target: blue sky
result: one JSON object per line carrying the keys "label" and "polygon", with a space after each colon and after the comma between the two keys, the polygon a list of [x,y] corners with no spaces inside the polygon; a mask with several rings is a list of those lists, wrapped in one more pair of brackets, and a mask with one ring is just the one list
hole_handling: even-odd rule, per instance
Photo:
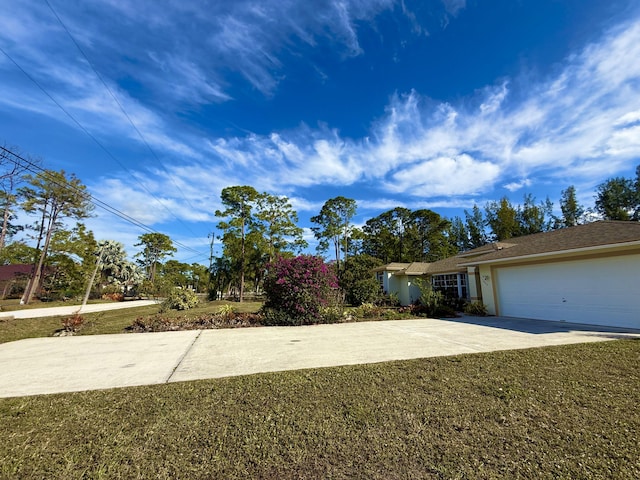
{"label": "blue sky", "polygon": [[[640,157],[640,8],[635,1],[555,0],[397,0],[254,1],[58,0],[0,0],[0,143],[42,160],[47,168],[75,173],[95,197],[184,245],[175,257],[182,261],[208,263],[208,235],[218,221],[213,212],[220,207],[220,192],[225,186],[244,185],[290,198],[305,229],[327,199],[340,195],[358,200],[358,224],[393,207],[430,208],[447,217],[506,195],[517,204],[527,192],[542,200],[548,195],[557,205],[561,190],[573,184],[585,206],[592,206],[595,186],[614,175],[632,176]],[[87,223],[98,239],[119,239],[133,256],[136,239],[144,231],[100,209]]]}

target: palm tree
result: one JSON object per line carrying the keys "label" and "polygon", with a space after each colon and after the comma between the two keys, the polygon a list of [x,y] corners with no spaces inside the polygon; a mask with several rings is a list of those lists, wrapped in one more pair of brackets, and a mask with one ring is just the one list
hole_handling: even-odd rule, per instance
{"label": "palm tree", "polygon": [[97,258],[95,267],[85,293],[81,308],[85,306],[87,302],[98,271],[103,272],[108,270],[111,274],[110,277],[117,277],[121,272],[123,264],[126,263],[126,254],[122,243],[112,240],[105,240],[98,243],[98,250],[96,253]]}

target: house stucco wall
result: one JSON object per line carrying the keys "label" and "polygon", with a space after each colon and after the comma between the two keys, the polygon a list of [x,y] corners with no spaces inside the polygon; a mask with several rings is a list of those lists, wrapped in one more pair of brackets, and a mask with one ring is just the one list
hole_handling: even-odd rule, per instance
{"label": "house stucco wall", "polygon": [[400,298],[402,285],[398,278],[389,272],[387,275],[387,287],[386,292],[390,295],[398,295]]}
{"label": "house stucco wall", "polygon": [[415,278],[404,275],[394,275],[385,271],[385,280],[384,284],[385,290],[388,294],[394,294],[398,296],[398,299],[401,305],[406,306],[411,304],[420,298],[421,294],[419,287],[416,285]]}
{"label": "house stucco wall", "polygon": [[[497,315],[496,306],[494,284],[494,277],[492,267],[485,265],[480,265],[479,267],[480,288],[482,297],[482,302],[486,305],[488,313],[491,315]],[[469,275],[470,281],[471,283],[471,275]]]}

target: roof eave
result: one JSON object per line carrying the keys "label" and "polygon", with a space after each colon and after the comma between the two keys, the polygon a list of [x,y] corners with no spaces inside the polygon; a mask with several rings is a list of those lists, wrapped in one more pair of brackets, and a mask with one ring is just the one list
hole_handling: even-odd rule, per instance
{"label": "roof eave", "polygon": [[545,257],[554,257],[566,255],[574,255],[582,253],[595,252],[606,250],[623,250],[630,249],[634,247],[640,247],[640,240],[636,241],[617,243],[561,250],[524,255],[477,261],[466,262],[458,264],[461,267],[472,266],[486,264],[505,263],[522,260],[542,258]]}

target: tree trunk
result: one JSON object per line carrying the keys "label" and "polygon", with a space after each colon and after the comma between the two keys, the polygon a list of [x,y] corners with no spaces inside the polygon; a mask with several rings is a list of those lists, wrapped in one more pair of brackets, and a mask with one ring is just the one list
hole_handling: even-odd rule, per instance
{"label": "tree trunk", "polygon": [[335,252],[336,260],[336,272],[339,277],[340,275],[340,240],[339,236],[335,236],[334,239]]}
{"label": "tree trunk", "polygon": [[82,304],[79,310],[78,309],[78,313],[86,306],[91,290],[101,262],[101,256],[102,252],[100,252],[100,254],[97,259],[95,267],[90,280],[88,284]]}
{"label": "tree trunk", "polygon": [[[33,269],[25,287],[25,290],[21,299],[20,303],[21,305],[27,303],[27,298],[30,297],[30,293],[32,289],[33,283],[34,278],[36,273],[36,265],[38,260],[34,256]],[[48,199],[43,206],[42,215],[38,237],[36,247],[36,251],[39,251],[41,242],[44,235],[45,224],[47,212]]]}
{"label": "tree trunk", "polygon": [[9,217],[10,215],[9,206],[8,203],[5,207],[4,211],[2,229],[0,233],[0,251],[4,248],[8,229]]}
{"label": "tree trunk", "polygon": [[34,294],[40,287],[43,269],[53,231],[53,227],[57,216],[57,211],[53,211],[50,217],[44,245],[40,255],[40,258],[32,280],[30,283],[28,290],[25,291],[24,302],[25,304],[29,304]]}
{"label": "tree trunk", "polygon": [[[240,283],[239,302],[242,303],[243,301],[244,291],[245,269],[245,224],[243,216],[241,227],[241,255],[240,278]],[[243,211],[244,209],[244,203],[243,205]]]}

